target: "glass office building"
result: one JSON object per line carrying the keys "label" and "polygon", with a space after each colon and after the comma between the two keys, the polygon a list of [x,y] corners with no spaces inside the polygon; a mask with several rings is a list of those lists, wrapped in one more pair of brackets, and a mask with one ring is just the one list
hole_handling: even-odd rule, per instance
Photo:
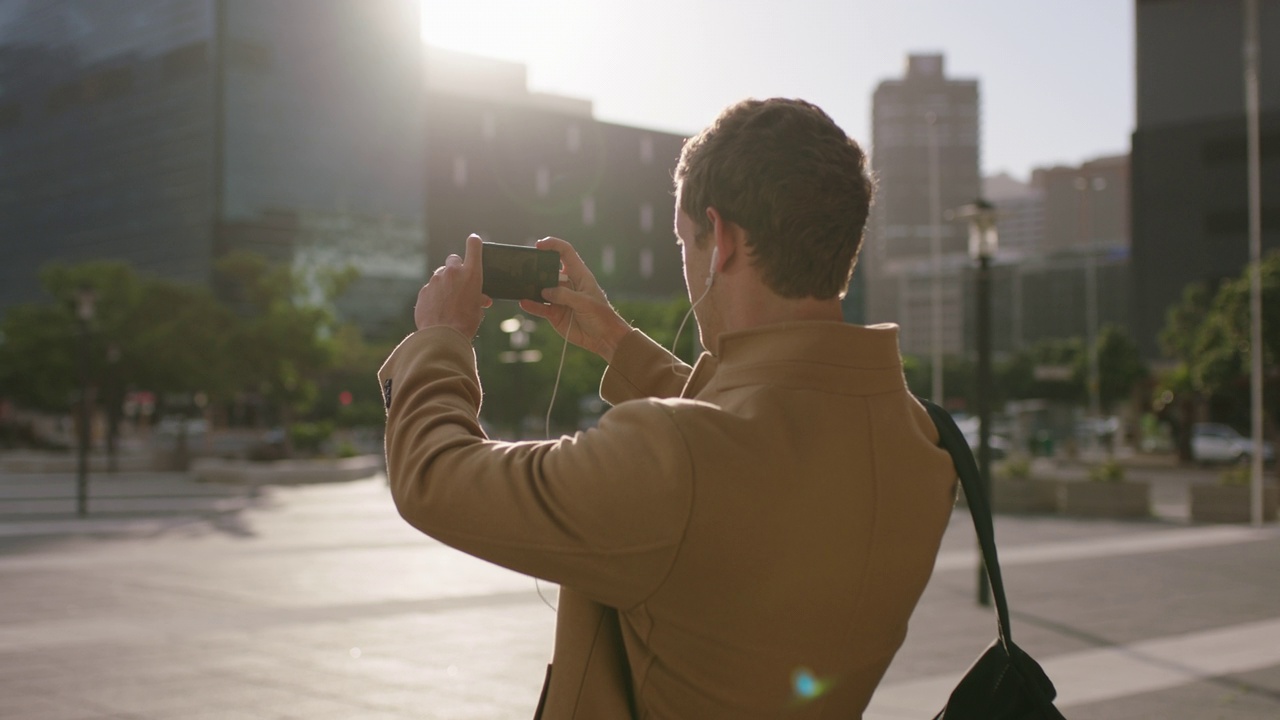
{"label": "glass office building", "polygon": [[361,278],[339,303],[345,317],[373,330],[401,321],[425,275],[422,55],[418,4],[412,0],[112,0],[0,0],[0,253],[0,308],[41,298],[38,270],[48,263],[120,258],[144,271],[187,282],[212,283],[215,259],[235,249],[253,250],[306,272],[325,267],[355,266]]}

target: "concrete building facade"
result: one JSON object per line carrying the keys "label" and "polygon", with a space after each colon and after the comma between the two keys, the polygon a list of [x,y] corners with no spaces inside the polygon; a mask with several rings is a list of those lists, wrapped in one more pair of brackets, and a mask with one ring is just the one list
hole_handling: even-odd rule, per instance
{"label": "concrete building facade", "polygon": [[[1137,121],[1132,140],[1132,326],[1142,351],[1152,359],[1161,356],[1157,340],[1169,307],[1178,301],[1187,285],[1198,281],[1212,285],[1241,274],[1248,260],[1248,218],[1242,3],[1213,0],[1138,0],[1135,9]],[[1280,0],[1258,0],[1260,46],[1259,62],[1262,198],[1262,242],[1264,251],[1280,248],[1280,51]]]}
{"label": "concrete building facade", "polygon": [[[866,322],[899,322],[903,352],[927,356],[933,347],[933,292],[936,284],[942,293],[942,353],[957,354],[964,351],[966,329],[962,277],[967,264],[967,222],[946,218],[945,212],[973,202],[981,194],[979,93],[977,81],[947,77],[942,55],[909,55],[904,78],[881,81],[873,95],[872,164],[878,180],[877,198],[872,211],[870,240],[863,256],[866,275]],[[937,265],[934,256],[935,232],[937,244]]]}
{"label": "concrete building facade", "polygon": [[474,232],[491,241],[526,246],[547,235],[572,242],[612,298],[668,299],[685,295],[680,253],[672,231],[674,203],[672,177],[684,140],[683,136],[596,121],[589,101],[527,92],[524,66],[433,49],[428,52],[428,114],[426,136],[428,255],[430,266],[440,265],[449,253],[461,253],[466,237]]}

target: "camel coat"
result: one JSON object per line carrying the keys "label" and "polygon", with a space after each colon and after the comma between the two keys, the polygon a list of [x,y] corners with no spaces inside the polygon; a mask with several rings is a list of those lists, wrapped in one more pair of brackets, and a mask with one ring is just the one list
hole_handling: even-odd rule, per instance
{"label": "camel coat", "polygon": [[541,717],[549,719],[859,718],[907,631],[907,621],[930,576],[955,495],[955,472],[927,414],[905,388],[895,326],[862,327],[832,322],[796,322],[724,335],[715,354],[704,353],[692,370],[637,330],[623,340],[601,384],[602,397],[614,405],[593,429],[554,441],[509,443],[487,440],[477,420],[482,394],[470,341],[450,328],[427,328],[402,341],[378,373],[387,403],[386,464],[395,504],[404,518],[421,531],[469,554],[561,585],[554,654]]}

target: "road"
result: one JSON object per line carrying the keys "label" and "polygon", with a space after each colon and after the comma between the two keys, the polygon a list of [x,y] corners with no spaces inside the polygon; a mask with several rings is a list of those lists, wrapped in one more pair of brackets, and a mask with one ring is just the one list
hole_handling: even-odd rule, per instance
{"label": "road", "polygon": [[[532,580],[467,557],[417,533],[398,519],[381,477],[341,484],[253,489],[194,484],[182,475],[143,474],[98,481],[90,519],[69,517],[71,476],[0,475],[0,718],[83,720],[106,718],[403,718],[504,720],[531,716],[551,648],[554,617]],[[1135,718],[1272,720],[1280,715],[1280,527],[1191,526],[1174,516],[1139,522],[1000,517],[996,527],[1012,606],[1014,639],[1040,661],[1058,685],[1061,707],[1072,720]],[[911,632],[868,712],[869,720],[928,717],[940,707],[955,680],[996,634],[992,612],[974,605],[974,539],[963,508],[953,518],[932,581],[913,620]],[[554,604],[554,587],[541,591]]]}

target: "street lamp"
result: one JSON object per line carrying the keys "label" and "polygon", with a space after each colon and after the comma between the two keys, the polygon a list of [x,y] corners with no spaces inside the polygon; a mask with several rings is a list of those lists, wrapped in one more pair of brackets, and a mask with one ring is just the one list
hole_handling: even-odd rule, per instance
{"label": "street lamp", "polygon": [[931,387],[932,400],[942,406],[946,400],[944,395],[942,315],[941,222],[942,222],[937,117],[936,113],[928,112],[925,119],[928,125],[929,156],[930,238],[931,278]]}
{"label": "street lamp", "polygon": [[[976,281],[977,352],[978,350],[976,401],[979,424],[978,462],[984,491],[990,506],[990,436],[991,420],[990,395],[992,390],[991,363],[992,346],[991,329],[991,293],[990,266],[998,245],[995,207],[986,200],[979,199],[959,210],[956,216],[967,218],[970,224],[969,255],[978,262]],[[978,570],[978,603],[985,606],[990,605],[990,587],[985,564],[980,560]]]}
{"label": "street lamp", "polygon": [[91,408],[90,397],[90,326],[95,314],[96,295],[92,289],[86,286],[79,289],[76,298],[76,316],[79,322],[81,339],[80,368],[81,381],[79,409],[77,478],[77,515],[83,517],[87,515],[88,478],[88,453],[90,441]]}
{"label": "street lamp", "polygon": [[521,314],[517,315],[502,321],[499,326],[502,332],[508,334],[510,349],[499,354],[498,358],[501,363],[514,365],[513,371],[516,388],[517,428],[517,435],[523,435],[523,422],[525,414],[522,369],[523,364],[538,362],[543,358],[540,350],[528,348],[531,334],[536,328],[536,323]]}

